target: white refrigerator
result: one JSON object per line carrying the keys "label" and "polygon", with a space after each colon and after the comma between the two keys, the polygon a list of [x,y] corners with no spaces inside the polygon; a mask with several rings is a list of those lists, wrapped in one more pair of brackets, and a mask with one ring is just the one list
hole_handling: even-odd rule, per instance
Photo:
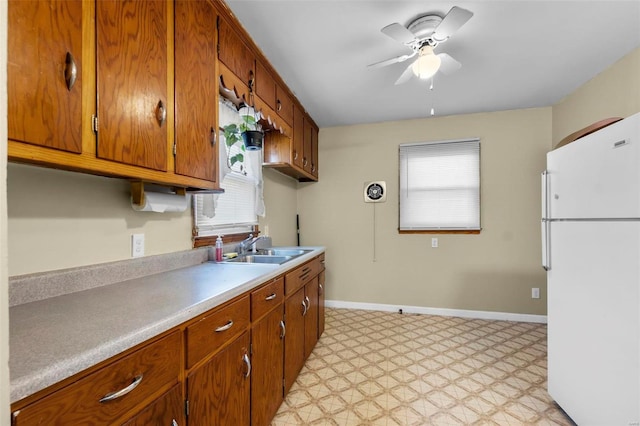
{"label": "white refrigerator", "polygon": [[546,171],[542,173],[542,227],[543,267],[547,270],[548,294],[548,393],[578,425],[640,425],[640,117],[639,113],[548,153]]}

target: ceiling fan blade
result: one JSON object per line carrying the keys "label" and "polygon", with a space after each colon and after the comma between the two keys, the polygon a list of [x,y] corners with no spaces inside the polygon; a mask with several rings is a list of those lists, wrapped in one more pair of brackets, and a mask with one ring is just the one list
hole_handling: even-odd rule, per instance
{"label": "ceiling fan blade", "polygon": [[433,36],[434,40],[441,42],[446,40],[469,20],[474,15],[471,11],[455,6],[454,5],[435,30]]}
{"label": "ceiling fan blade", "polygon": [[393,23],[381,29],[381,32],[397,41],[407,44],[415,40],[415,35],[405,27],[397,23]]}
{"label": "ceiling fan blade", "polygon": [[413,53],[400,56],[392,58],[382,61],[371,64],[368,65],[369,68],[379,68],[396,63],[404,62],[417,54],[417,52],[413,52]]}
{"label": "ceiling fan blade", "polygon": [[412,69],[413,61],[405,70],[400,76],[395,83],[395,85],[397,85],[402,84],[406,82],[414,75]]}
{"label": "ceiling fan blade", "polygon": [[450,74],[455,72],[461,68],[461,63],[456,60],[449,55],[445,53],[441,53],[437,55],[441,60],[441,64],[439,70],[439,71],[446,75]]}

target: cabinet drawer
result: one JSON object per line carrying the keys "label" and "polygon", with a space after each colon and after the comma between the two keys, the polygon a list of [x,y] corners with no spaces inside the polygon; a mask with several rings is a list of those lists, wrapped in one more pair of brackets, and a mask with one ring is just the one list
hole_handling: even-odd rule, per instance
{"label": "cabinet drawer", "polygon": [[319,257],[316,258],[306,263],[290,272],[285,275],[285,294],[288,296],[294,293],[298,289],[300,288],[318,274],[321,269],[321,265]]}
{"label": "cabinet drawer", "polygon": [[250,321],[250,303],[249,296],[245,296],[239,300],[225,307],[205,315],[197,322],[186,328],[187,352],[187,368],[191,368],[196,363],[209,354],[217,351],[224,343],[229,341],[246,329]]}
{"label": "cabinet drawer", "polygon": [[[177,331],[136,351],[113,363],[104,367],[72,384],[14,413],[14,426],[53,424],[91,424],[95,425],[112,424],[128,412],[158,392],[164,392],[178,381],[180,371],[181,333]],[[111,400],[99,402],[107,396],[115,397]],[[122,391],[121,397],[116,396],[118,391]]]}
{"label": "cabinet drawer", "polygon": [[282,302],[284,298],[284,278],[281,277],[251,293],[251,315],[252,321],[255,321],[271,310]]}

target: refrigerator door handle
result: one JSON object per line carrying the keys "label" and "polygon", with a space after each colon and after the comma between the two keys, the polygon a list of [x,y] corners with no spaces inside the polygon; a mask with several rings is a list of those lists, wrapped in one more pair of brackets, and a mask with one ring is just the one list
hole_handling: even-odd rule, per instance
{"label": "refrigerator door handle", "polygon": [[541,222],[542,247],[542,266],[545,271],[549,271],[551,269],[550,260],[550,232],[549,234],[550,226],[550,222],[544,219]]}
{"label": "refrigerator door handle", "polygon": [[542,266],[546,271],[550,271],[550,247],[549,234],[550,222],[548,221],[549,217],[548,188],[549,181],[548,180],[548,173],[546,170],[541,173],[541,195],[542,213],[541,211],[542,218],[541,225],[542,247]]}
{"label": "refrigerator door handle", "polygon": [[549,185],[548,176],[548,171],[544,170],[541,174],[541,204],[542,210],[541,215],[543,220],[549,219],[549,207],[548,188],[549,190],[548,183]]}

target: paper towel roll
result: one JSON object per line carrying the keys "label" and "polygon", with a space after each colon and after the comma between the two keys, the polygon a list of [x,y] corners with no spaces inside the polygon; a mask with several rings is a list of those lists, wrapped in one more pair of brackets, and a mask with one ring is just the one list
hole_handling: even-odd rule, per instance
{"label": "paper towel roll", "polygon": [[187,199],[187,195],[180,195],[167,193],[149,192],[144,192],[144,201],[143,205],[138,205],[132,202],[132,208],[137,211],[169,212],[182,212],[186,211],[188,204]]}

